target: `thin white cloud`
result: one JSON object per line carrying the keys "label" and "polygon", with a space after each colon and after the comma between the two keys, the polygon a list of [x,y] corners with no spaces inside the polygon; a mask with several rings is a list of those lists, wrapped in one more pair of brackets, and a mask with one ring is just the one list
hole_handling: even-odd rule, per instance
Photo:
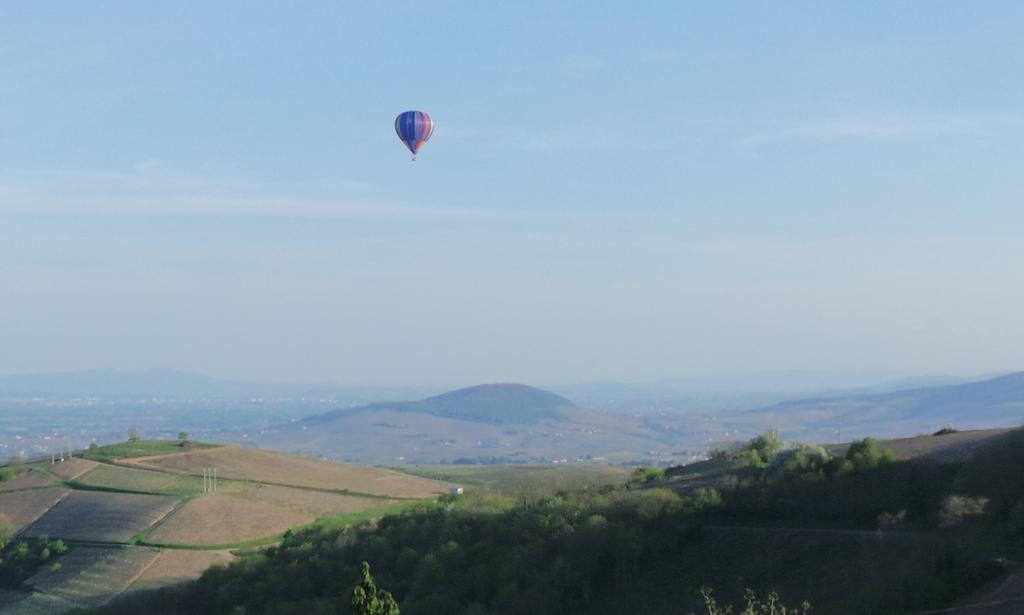
{"label": "thin white cloud", "polygon": [[776,128],[758,131],[736,139],[734,143],[739,152],[751,153],[760,148],[787,143],[815,143],[849,141],[884,141],[952,136],[993,136],[1024,127],[1024,117],[1013,115],[968,116],[948,114],[864,114],[830,117],[791,123]]}
{"label": "thin white cloud", "polygon": [[200,215],[379,220],[408,222],[527,223],[572,223],[575,216],[562,212],[497,209],[488,207],[462,208],[406,203],[389,195],[385,189],[360,181],[328,179],[314,182],[282,182],[243,178],[203,172],[190,173],[169,168],[159,163],[147,162],[126,170],[113,171],[81,169],[0,169],[0,214],[95,215]]}

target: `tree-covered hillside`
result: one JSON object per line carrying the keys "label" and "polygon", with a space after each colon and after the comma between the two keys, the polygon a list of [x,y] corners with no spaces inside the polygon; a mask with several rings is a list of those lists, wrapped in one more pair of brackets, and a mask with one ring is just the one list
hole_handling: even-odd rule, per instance
{"label": "tree-covered hillside", "polygon": [[536,500],[480,492],[427,504],[360,529],[324,524],[288,536],[283,544],[226,568],[211,569],[200,581],[176,589],[128,597],[105,610],[110,613],[346,613],[363,561],[370,562],[379,585],[395,594],[404,615],[430,614],[687,613],[702,609],[701,586],[713,586],[720,602],[738,602],[747,586],[759,592],[778,591],[787,603],[811,602],[818,613],[897,613],[947,605],[1002,573],[993,556],[1015,557],[1024,552],[1024,433],[1018,430],[965,463],[893,462],[866,443],[835,465],[835,471],[791,464],[786,472],[746,465],[734,486],[721,492],[700,489],[685,497],[664,488],[649,488],[660,474],[643,472],[627,486],[566,492]]}

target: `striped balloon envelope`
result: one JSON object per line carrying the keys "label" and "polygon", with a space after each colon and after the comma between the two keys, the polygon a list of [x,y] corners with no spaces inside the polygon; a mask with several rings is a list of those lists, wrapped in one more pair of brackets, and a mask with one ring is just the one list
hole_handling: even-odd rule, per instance
{"label": "striped balloon envelope", "polygon": [[407,111],[398,115],[395,121],[395,129],[399,138],[411,152],[414,160],[419,149],[428,141],[434,130],[435,124],[427,113],[420,111]]}

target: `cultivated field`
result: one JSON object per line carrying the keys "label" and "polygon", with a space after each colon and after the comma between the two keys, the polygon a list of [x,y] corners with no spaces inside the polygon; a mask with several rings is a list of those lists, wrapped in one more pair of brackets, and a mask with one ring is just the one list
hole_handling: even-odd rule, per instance
{"label": "cultivated field", "polygon": [[315,517],[291,509],[229,495],[210,494],[194,498],[176,510],[150,532],[146,538],[147,542],[164,545],[228,545],[279,534],[291,528],[311,522]]}
{"label": "cultivated field", "polygon": [[303,514],[316,517],[358,512],[387,505],[396,502],[392,500],[383,500],[379,498],[368,498],[327,492],[270,485],[253,485],[248,490],[239,494],[240,498],[290,509]]}
{"label": "cultivated field", "polygon": [[140,547],[106,548],[102,547],[75,547],[59,558],[60,568],[56,570],[46,567],[29,579],[27,584],[43,594],[65,600],[79,607],[95,607],[108,601],[128,587],[159,556],[159,551],[150,548]]}
{"label": "cultivated field", "polygon": [[[142,441],[92,449],[93,460],[76,458],[57,464],[44,463],[0,486],[0,519],[27,537],[44,535],[82,543],[112,543],[108,546],[75,545],[51,565],[42,566],[23,588],[0,593],[0,615],[33,615],[65,612],[73,608],[98,606],[126,591],[152,589],[197,578],[211,565],[235,559],[224,547],[265,545],[286,531],[321,519],[323,523],[345,524],[391,512],[410,500],[446,492],[445,483],[384,469],[343,464],[245,448],[198,445],[190,450],[176,442]],[[204,493],[203,469],[217,468],[217,493]],[[141,537],[144,546],[129,546]]]}
{"label": "cultivated field", "polygon": [[129,591],[146,590],[192,580],[198,578],[206,569],[215,564],[226,564],[236,559],[229,551],[175,550],[163,550],[152,564],[129,586]]}
{"label": "cultivated field", "polygon": [[445,484],[393,471],[378,468],[345,464],[239,447],[222,447],[181,454],[156,456],[125,461],[139,466],[196,475],[201,474],[203,468],[216,467],[220,478],[228,479],[232,478],[284,485],[404,498],[429,497],[446,491]]}
{"label": "cultivated field", "polygon": [[29,489],[56,485],[57,481],[43,472],[35,469],[32,469],[6,482],[0,483],[0,492],[16,490]]}
{"label": "cultivated field", "polygon": [[127,542],[170,512],[177,500],[173,497],[161,496],[87,491],[73,491],[23,532],[28,536],[46,535],[53,537],[75,540],[109,542]]}
{"label": "cultivated field", "polygon": [[45,466],[48,470],[65,480],[72,480],[84,473],[95,467],[98,463],[85,459],[73,458],[63,462]]}
{"label": "cultivated field", "polygon": [[[186,495],[202,493],[203,487],[203,480],[201,476],[197,476],[135,468],[130,468],[105,464],[99,464],[78,478],[77,482],[84,486],[108,489],[172,495]],[[237,491],[249,488],[247,484],[228,481],[218,481],[218,491]]]}
{"label": "cultivated field", "polygon": [[0,521],[17,531],[37,520],[69,493],[67,489],[60,487],[48,487],[14,492],[0,492]]}
{"label": "cultivated field", "polygon": [[0,615],[53,615],[57,613],[64,613],[78,606],[66,600],[53,595],[23,591],[10,591],[0,590]]}

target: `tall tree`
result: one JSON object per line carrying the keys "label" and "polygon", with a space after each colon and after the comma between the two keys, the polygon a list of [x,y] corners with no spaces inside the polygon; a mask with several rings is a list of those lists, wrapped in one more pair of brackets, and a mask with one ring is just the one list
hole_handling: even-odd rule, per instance
{"label": "tall tree", "polygon": [[353,590],[352,605],[352,615],[399,615],[399,609],[396,601],[390,593],[377,587],[371,575],[368,562],[362,562],[362,569],[361,580]]}

